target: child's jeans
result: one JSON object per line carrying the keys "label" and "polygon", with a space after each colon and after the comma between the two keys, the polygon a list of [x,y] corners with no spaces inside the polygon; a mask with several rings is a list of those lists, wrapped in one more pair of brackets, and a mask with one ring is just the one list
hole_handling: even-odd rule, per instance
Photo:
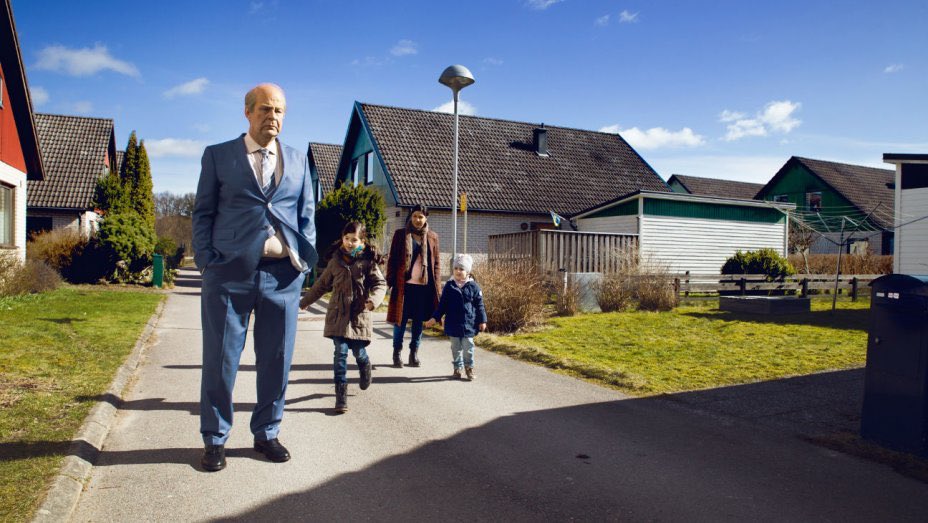
{"label": "child's jeans", "polygon": [[368,342],[363,340],[356,340],[339,337],[333,338],[334,346],[334,381],[336,384],[343,383],[347,383],[347,355],[349,350],[352,352],[359,367],[365,365],[369,359],[365,347]]}
{"label": "child's jeans", "polygon": [[474,343],[473,338],[461,337],[449,337],[451,343],[451,347],[454,369],[461,369],[465,367],[474,368]]}

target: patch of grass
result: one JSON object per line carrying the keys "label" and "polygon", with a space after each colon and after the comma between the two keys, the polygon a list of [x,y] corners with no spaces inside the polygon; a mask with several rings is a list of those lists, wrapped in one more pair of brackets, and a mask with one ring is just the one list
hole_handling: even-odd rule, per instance
{"label": "patch of grass", "polygon": [[0,521],[30,521],[49,480],[58,470],[75,433],[99,396],[106,391],[117,370],[131,351],[144,326],[163,297],[161,293],[149,291],[104,290],[87,287],[68,286],[47,293],[0,299],[0,432]]}
{"label": "patch of grass", "polygon": [[766,316],[718,312],[716,300],[681,306],[670,312],[614,312],[549,319],[547,328],[511,336],[478,336],[475,340],[482,347],[511,355],[597,381],[635,395],[649,395],[724,386],[861,366],[866,360],[868,301],[842,301],[833,315],[830,310],[831,303],[830,299],[812,301],[812,312],[800,315]]}

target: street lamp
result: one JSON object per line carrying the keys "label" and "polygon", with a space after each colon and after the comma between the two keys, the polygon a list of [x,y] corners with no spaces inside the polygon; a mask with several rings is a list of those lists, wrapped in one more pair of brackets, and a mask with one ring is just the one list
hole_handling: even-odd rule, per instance
{"label": "street lamp", "polygon": [[457,220],[458,198],[458,172],[459,126],[458,107],[459,91],[475,82],[472,74],[464,65],[453,65],[446,68],[442,73],[438,81],[442,84],[452,89],[454,106],[454,146],[452,204],[452,234],[453,238],[452,245],[452,262],[457,253]]}

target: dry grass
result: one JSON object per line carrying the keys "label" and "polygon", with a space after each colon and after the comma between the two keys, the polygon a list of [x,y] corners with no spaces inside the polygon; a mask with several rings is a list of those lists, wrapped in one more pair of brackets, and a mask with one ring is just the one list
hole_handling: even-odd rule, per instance
{"label": "dry grass", "polygon": [[581,289],[579,284],[574,279],[569,279],[565,282],[562,280],[550,282],[556,289],[555,309],[558,316],[573,316],[579,311],[580,305]]}
{"label": "dry grass", "polygon": [[17,258],[5,255],[0,255],[0,297],[17,296],[28,294],[44,292],[56,289],[62,282],[61,276],[53,269],[43,262],[38,260],[29,260],[22,262]]}
{"label": "dry grass", "polygon": [[547,296],[544,279],[538,269],[533,264],[520,262],[491,263],[483,264],[474,269],[474,278],[481,286],[488,318],[488,330],[495,332],[514,332],[525,327],[540,324],[543,320],[545,302]]}

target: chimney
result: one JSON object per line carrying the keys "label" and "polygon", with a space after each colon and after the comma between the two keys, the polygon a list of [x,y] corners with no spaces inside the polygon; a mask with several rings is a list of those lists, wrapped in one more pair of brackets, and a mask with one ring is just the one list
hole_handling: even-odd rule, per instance
{"label": "chimney", "polygon": [[533,141],[534,151],[540,156],[549,156],[548,149],[548,142],[547,131],[542,123],[541,127],[533,129]]}

